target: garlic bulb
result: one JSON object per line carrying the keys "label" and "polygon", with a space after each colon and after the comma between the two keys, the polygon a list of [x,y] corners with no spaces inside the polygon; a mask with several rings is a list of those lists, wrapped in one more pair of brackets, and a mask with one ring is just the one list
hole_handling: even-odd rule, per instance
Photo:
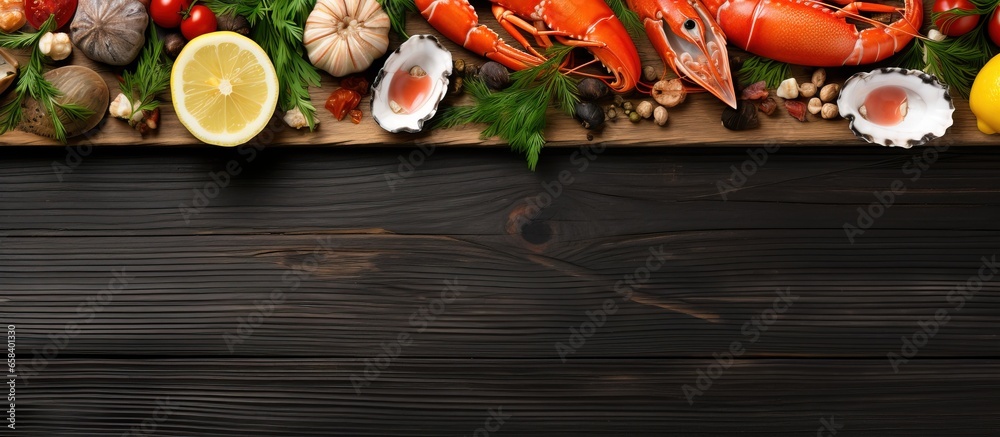
{"label": "garlic bulb", "polygon": [[38,47],[41,53],[56,61],[60,61],[66,59],[72,52],[72,44],[68,35],[64,33],[58,33],[46,32],[38,42]]}
{"label": "garlic bulb", "polygon": [[24,0],[0,0],[0,30],[4,33],[10,33],[15,31],[24,26],[26,22],[26,18],[24,6]]}
{"label": "garlic bulb", "polygon": [[119,66],[129,64],[137,57],[145,42],[145,33],[149,19],[145,7],[138,0],[80,0],[78,8],[71,25],[72,42],[89,58],[96,61]]}
{"label": "garlic bulb", "polygon": [[383,11],[377,0],[318,0],[314,9],[307,19],[303,40],[311,62],[315,66],[325,70],[335,77],[340,77],[365,70],[379,57],[387,52],[390,23],[388,15]]}

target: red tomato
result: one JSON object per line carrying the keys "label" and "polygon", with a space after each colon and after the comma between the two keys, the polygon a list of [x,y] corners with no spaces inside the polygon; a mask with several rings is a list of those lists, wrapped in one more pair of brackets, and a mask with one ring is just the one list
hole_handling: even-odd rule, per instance
{"label": "red tomato", "polygon": [[966,34],[975,28],[979,20],[979,15],[959,15],[948,12],[954,10],[975,10],[976,8],[972,3],[967,0],[935,0],[933,7],[933,12],[943,13],[934,20],[935,26],[944,34],[949,36],[956,37]]}
{"label": "red tomato", "polygon": [[61,28],[68,23],[75,13],[77,6],[77,0],[26,0],[24,5],[27,22],[37,29],[40,28],[51,15],[55,14],[56,18],[57,28]]}
{"label": "red tomato", "polygon": [[341,121],[347,116],[349,112],[357,108],[361,100],[361,96],[358,92],[342,88],[337,88],[330,96],[327,101],[325,106],[333,115],[337,120]]}
{"label": "red tomato", "polygon": [[198,4],[192,7],[188,16],[184,18],[180,26],[182,33],[186,39],[191,40],[201,35],[213,32],[217,30],[217,19],[214,13],[206,6]]}
{"label": "red tomato", "polygon": [[987,25],[989,35],[994,44],[1000,47],[1000,7],[998,7],[992,14],[989,21]]}
{"label": "red tomato", "polygon": [[181,25],[183,15],[190,7],[190,0],[151,0],[149,7],[150,14],[155,24],[165,28],[171,29],[176,28]]}

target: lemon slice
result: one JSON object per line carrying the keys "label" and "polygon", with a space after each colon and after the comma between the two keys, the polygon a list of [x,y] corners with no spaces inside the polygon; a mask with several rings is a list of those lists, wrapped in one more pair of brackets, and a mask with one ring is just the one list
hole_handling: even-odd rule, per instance
{"label": "lemon slice", "polygon": [[221,146],[236,146],[248,142],[263,130],[273,116],[278,101],[279,87],[274,66],[262,48],[250,39],[233,32],[212,32],[189,41],[175,61],[171,76],[171,85],[173,105],[180,121],[195,137],[206,143]]}

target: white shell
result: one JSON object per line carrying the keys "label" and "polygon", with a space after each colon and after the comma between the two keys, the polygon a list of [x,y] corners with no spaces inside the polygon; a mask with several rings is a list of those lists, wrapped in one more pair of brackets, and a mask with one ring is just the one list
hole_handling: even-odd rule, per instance
{"label": "white shell", "polygon": [[[451,53],[441,46],[437,38],[431,35],[413,35],[390,55],[373,83],[372,114],[376,122],[384,129],[393,133],[408,132],[413,133],[421,131],[425,122],[429,120],[436,114],[438,106],[448,92],[449,78],[452,72],[453,61]],[[400,70],[408,71],[414,66],[420,66],[433,80],[433,89],[423,106],[408,114],[395,113],[391,108],[388,95],[391,81],[396,72]]]}
{"label": "white shell", "polygon": [[318,68],[325,70],[335,77],[340,77],[366,70],[375,60],[385,54],[388,48],[389,39],[390,19],[376,0],[319,0],[307,19],[303,36],[303,41],[311,63]]}
{"label": "white shell", "polygon": [[[922,71],[897,68],[883,68],[870,72],[857,73],[849,78],[843,88],[837,103],[841,117],[849,120],[851,130],[859,137],[868,142],[889,146],[896,146],[906,148],[922,145],[929,141],[943,136],[953,123],[952,116],[955,108],[946,85],[942,83],[934,76]],[[870,92],[884,86],[894,86],[902,88],[907,92],[908,108],[906,116],[899,124],[892,126],[883,126],[870,121],[861,116],[860,109]]]}

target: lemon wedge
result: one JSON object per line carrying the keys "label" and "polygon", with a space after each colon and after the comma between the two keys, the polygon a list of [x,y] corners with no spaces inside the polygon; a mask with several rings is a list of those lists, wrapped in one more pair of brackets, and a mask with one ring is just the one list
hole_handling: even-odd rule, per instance
{"label": "lemon wedge", "polygon": [[221,146],[236,146],[248,142],[263,130],[273,116],[278,100],[279,86],[275,68],[263,49],[251,39],[233,32],[212,32],[189,41],[175,61],[171,75],[171,94],[175,111],[182,124],[197,138],[206,143]]}

